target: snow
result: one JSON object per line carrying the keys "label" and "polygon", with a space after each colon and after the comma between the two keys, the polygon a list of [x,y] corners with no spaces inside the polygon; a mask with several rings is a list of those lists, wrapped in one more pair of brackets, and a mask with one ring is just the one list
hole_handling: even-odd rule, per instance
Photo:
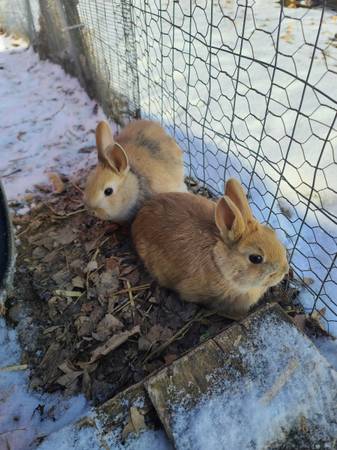
{"label": "snow", "polygon": [[239,363],[226,368],[211,375],[211,379],[217,380],[216,388],[210,383],[211,391],[204,395],[196,406],[190,407],[190,399],[185,396],[185,404],[171,404],[174,420],[173,432],[178,449],[209,450],[260,450],[275,447],[271,444],[282,441],[290,431],[306,423],[309,429],[312,447],[308,443],[308,448],[313,448],[320,438],[327,443],[326,448],[333,448],[329,445],[337,436],[336,412],[337,373],[314,348],[313,344],[293,326],[285,322],[275,321],[273,317],[266,316],[258,325],[255,337],[250,334],[248,342],[238,347],[236,359]]}
{"label": "snow", "polygon": [[321,337],[319,338],[313,339],[314,344],[315,344],[321,353],[337,371],[337,339],[332,338],[328,337]]}
{"label": "snow", "polygon": [[157,431],[147,430],[142,432],[137,436],[130,436],[123,445],[117,437],[118,433],[116,430],[107,434],[103,438],[99,431],[96,427],[85,427],[80,429],[76,426],[69,426],[60,432],[50,435],[50,437],[37,448],[40,450],[70,450],[106,450],[107,448],[110,450],[173,450],[172,446],[165,435],[161,430]]}
{"label": "snow", "polygon": [[[29,391],[28,386],[29,371],[13,370],[6,372],[1,369],[10,366],[20,364],[21,350],[15,330],[6,326],[4,320],[0,318],[0,358],[1,364],[0,369],[0,448],[10,448],[14,450],[26,450],[31,443],[39,436],[47,435],[60,429],[77,419],[87,411],[88,406],[83,396],[66,399],[59,395],[48,395]],[[41,415],[38,410],[39,405],[43,405],[44,410]]]}
{"label": "snow", "polygon": [[24,198],[25,194],[33,189],[35,184],[48,183],[48,172],[60,172],[66,175],[74,175],[77,170],[93,165],[96,158],[95,149],[90,153],[80,153],[80,149],[93,147],[95,143],[95,129],[97,122],[104,119],[101,109],[94,113],[95,102],[90,100],[79,84],[78,80],[65,74],[61,67],[46,61],[40,61],[37,54],[21,38],[14,41],[11,37],[0,36],[0,66],[2,66],[0,82],[1,147],[0,174],[9,200]]}

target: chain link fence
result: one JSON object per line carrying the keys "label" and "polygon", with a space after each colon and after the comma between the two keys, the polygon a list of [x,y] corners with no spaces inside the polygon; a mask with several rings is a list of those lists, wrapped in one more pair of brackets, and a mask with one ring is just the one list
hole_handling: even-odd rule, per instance
{"label": "chain link fence", "polygon": [[231,176],[239,177],[246,187],[257,218],[270,224],[280,232],[287,244],[293,270],[306,287],[300,297],[308,311],[325,309],[325,320],[337,331],[337,177],[336,154],[337,131],[336,118],[337,92],[337,1],[289,0],[270,2],[257,0],[0,0],[0,21],[3,28],[28,37],[41,56],[61,64],[65,70],[78,77],[89,94],[97,99],[109,117],[121,125],[131,118],[148,117],[160,120],[184,150],[187,173],[216,194],[222,195],[225,179]]}

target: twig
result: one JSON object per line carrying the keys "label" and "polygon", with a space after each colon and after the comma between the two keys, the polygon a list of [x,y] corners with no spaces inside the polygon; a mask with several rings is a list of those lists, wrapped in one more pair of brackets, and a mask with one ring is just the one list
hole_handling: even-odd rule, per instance
{"label": "twig", "polygon": [[131,313],[133,324],[134,322],[134,318],[135,306],[134,299],[131,287],[129,280],[126,280],[126,282],[128,290],[128,294],[131,306]]}
{"label": "twig", "polygon": [[9,431],[0,432],[0,435],[2,435],[10,433],[17,431],[24,431],[27,429],[25,428],[15,428],[17,429],[7,430]]}
{"label": "twig", "polygon": [[126,283],[127,285],[127,289],[130,301],[132,308],[136,307],[135,306],[134,299],[132,291],[132,288],[130,283],[127,279]]}
{"label": "twig", "polygon": [[169,339],[168,340],[153,351],[144,359],[143,364],[144,364],[154,357],[161,353],[173,342],[178,339],[182,338],[186,334],[193,323],[199,321],[204,318],[215,314],[215,312],[211,311],[199,311],[196,315],[179,330]]}
{"label": "twig", "polygon": [[69,179],[70,184],[82,194],[85,192],[78,186],[70,180]]}
{"label": "twig", "polygon": [[22,235],[27,233],[33,226],[35,222],[30,223],[22,232],[21,232],[16,235],[17,238],[21,237]]}
{"label": "twig", "polygon": [[23,371],[27,369],[28,367],[28,365],[26,364],[23,364],[19,365],[13,365],[2,367],[0,367],[0,372],[6,372],[19,371]]}
{"label": "twig", "polygon": [[58,289],[54,291],[55,295],[63,297],[80,297],[83,293],[84,292],[76,291],[71,291],[59,289]]}
{"label": "twig", "polygon": [[58,220],[64,220],[71,216],[73,216],[82,213],[86,211],[86,208],[84,208],[68,213],[61,215],[54,216],[52,217]]}
{"label": "twig", "polygon": [[79,209],[75,211],[68,213],[63,212],[63,214],[61,214],[58,212],[51,206],[47,203],[42,201],[42,202],[46,207],[52,211],[54,215],[53,218],[60,220],[63,220],[69,217],[86,211],[86,208]]}
{"label": "twig", "polygon": [[116,314],[123,310],[130,302],[129,298],[128,300],[123,303],[115,308],[115,309],[112,310],[112,314]]}
{"label": "twig", "polygon": [[119,291],[113,293],[112,295],[117,295],[125,293],[128,293],[130,290],[134,292],[136,291],[145,290],[149,288],[150,286],[150,284],[143,284],[145,285],[141,285],[133,287],[129,286],[131,287],[128,289],[123,289]]}
{"label": "twig", "polygon": [[294,358],[294,359],[290,360],[284,372],[282,372],[273,385],[264,395],[261,400],[261,403],[267,406],[278,393],[286,383],[292,374],[299,365],[299,364],[298,360]]}
{"label": "twig", "polygon": [[8,177],[22,171],[22,169],[15,169],[15,170],[7,174],[2,175],[2,178]]}

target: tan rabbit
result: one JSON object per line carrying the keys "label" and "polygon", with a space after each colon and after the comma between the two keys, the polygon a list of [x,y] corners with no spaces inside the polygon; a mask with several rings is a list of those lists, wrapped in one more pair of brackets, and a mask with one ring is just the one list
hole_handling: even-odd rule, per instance
{"label": "tan rabbit", "polygon": [[184,183],[183,162],[182,152],[176,143],[157,122],[145,120],[136,120],[127,125],[114,140],[110,127],[106,122],[100,122],[96,129],[96,140],[98,156],[98,164],[89,175],[84,195],[84,199],[86,206],[102,219],[108,219],[118,222],[123,222],[131,219],[144,201],[155,193],[170,192],[183,192],[187,190]]}
{"label": "tan rabbit", "polygon": [[281,281],[289,269],[286,257],[286,251],[273,230],[259,223],[253,216],[244,192],[238,181],[231,178],[226,184],[225,195],[215,203],[203,197],[187,193],[171,193],[158,195],[147,202],[138,213],[132,227],[132,236],[137,251],[149,272],[155,277],[162,286],[175,290],[183,300],[198,303],[215,309],[233,318],[240,318],[258,301],[268,288],[277,284]]}

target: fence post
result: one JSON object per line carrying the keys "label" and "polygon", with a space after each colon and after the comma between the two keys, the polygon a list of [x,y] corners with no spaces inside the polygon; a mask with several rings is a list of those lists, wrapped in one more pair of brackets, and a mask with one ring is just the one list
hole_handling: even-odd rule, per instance
{"label": "fence post", "polygon": [[83,85],[90,97],[98,96],[97,95],[93,78],[93,69],[91,60],[86,55],[86,44],[83,39],[82,30],[84,26],[81,22],[80,16],[78,12],[78,6],[79,0],[61,0],[64,10],[65,20],[70,38],[72,59],[76,65],[77,75],[81,84]]}
{"label": "fence post", "polygon": [[137,49],[135,28],[134,13],[134,8],[132,0],[122,1],[121,3],[122,9],[122,14],[124,30],[125,46],[127,50],[126,54],[127,68],[130,70],[132,83],[131,89],[132,87],[133,117],[136,118],[140,118],[141,114],[140,105],[140,95],[139,80]]}
{"label": "fence post", "polygon": [[39,0],[40,10],[40,29],[38,35],[38,43],[37,48],[41,58],[45,59],[47,58],[59,64],[70,74],[77,76],[76,64],[74,62],[71,41],[63,8],[59,0]]}

